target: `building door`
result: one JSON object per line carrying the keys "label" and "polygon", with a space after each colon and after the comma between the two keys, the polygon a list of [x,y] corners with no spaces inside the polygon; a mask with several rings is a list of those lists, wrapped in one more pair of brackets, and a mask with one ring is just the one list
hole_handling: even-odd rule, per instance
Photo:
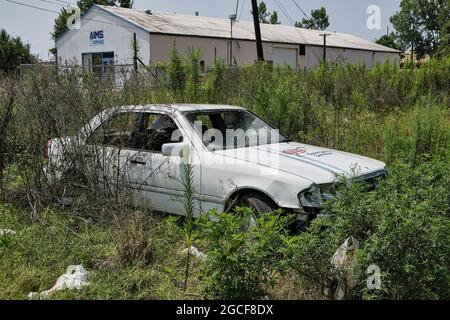
{"label": "building door", "polygon": [[274,65],[282,65],[286,64],[290,66],[295,69],[297,68],[297,63],[298,49],[296,48],[290,48],[274,47],[273,49],[272,58]]}
{"label": "building door", "polygon": [[104,52],[106,53],[102,53],[102,77],[105,81],[106,80],[114,81],[115,72],[114,63],[114,52]]}
{"label": "building door", "polygon": [[115,76],[114,57],[114,52],[100,52],[98,53],[83,53],[82,58],[83,66],[86,71],[93,73],[105,80],[114,80]]}

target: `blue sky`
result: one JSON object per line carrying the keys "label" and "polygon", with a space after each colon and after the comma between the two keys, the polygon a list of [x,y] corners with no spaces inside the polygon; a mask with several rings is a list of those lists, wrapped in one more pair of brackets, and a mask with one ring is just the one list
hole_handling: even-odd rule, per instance
{"label": "blue sky", "polygon": [[[283,25],[291,25],[290,20],[299,21],[304,17],[300,10],[295,5],[295,1],[309,14],[311,10],[324,6],[327,10],[330,17],[330,24],[329,31],[343,32],[352,34],[371,41],[386,33],[386,28],[390,27],[389,19],[399,8],[400,0],[265,0],[269,11],[276,10]],[[41,59],[45,60],[49,58],[48,49],[53,46],[50,34],[56,14],[25,7],[2,0],[0,0],[0,28],[5,28],[7,32],[15,36],[19,36],[26,42],[30,43],[33,53],[38,54]],[[237,0],[134,0],[136,9],[150,9],[155,11],[174,12],[188,14],[193,14],[197,11],[202,15],[227,18],[229,14],[234,13]],[[64,5],[60,2],[76,2],[76,0],[14,0],[20,2],[54,11],[58,11]],[[367,20],[369,16],[366,12],[367,8],[372,5],[380,7],[381,19],[380,29],[370,30],[367,26]],[[242,20],[251,20],[251,0],[239,0],[238,16]],[[290,17],[287,17],[280,8],[280,3]]]}

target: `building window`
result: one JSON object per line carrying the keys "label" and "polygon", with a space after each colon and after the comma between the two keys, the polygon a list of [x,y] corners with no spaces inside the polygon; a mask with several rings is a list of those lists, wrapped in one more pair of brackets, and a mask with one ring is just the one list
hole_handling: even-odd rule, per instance
{"label": "building window", "polygon": [[301,56],[305,56],[306,54],[306,45],[301,44],[299,47],[299,55]]}
{"label": "building window", "polygon": [[114,52],[100,52],[98,53],[82,53],[82,60],[84,69],[88,71],[93,73],[106,80],[114,80]]}
{"label": "building window", "polygon": [[202,72],[205,71],[205,62],[206,61],[202,60],[200,62],[200,69]]}

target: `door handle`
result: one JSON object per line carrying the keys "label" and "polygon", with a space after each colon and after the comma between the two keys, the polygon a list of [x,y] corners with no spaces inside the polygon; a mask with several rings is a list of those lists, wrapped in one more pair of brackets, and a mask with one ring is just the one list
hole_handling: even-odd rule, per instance
{"label": "door handle", "polygon": [[134,160],[130,160],[131,165],[132,164],[141,165],[146,165],[146,162],[143,161],[138,159],[132,159]]}

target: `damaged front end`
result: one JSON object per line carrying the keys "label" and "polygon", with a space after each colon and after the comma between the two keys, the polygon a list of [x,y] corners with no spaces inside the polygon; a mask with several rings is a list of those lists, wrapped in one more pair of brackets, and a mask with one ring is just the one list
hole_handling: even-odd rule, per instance
{"label": "damaged front end", "polygon": [[303,220],[311,221],[321,214],[325,202],[331,200],[339,195],[339,188],[343,185],[349,186],[354,183],[364,183],[366,187],[366,191],[369,192],[375,190],[380,181],[387,177],[387,169],[350,179],[342,179],[339,181],[332,183],[318,185],[314,184],[309,188],[299,193],[298,198],[302,209],[299,213],[299,217],[304,216]]}

